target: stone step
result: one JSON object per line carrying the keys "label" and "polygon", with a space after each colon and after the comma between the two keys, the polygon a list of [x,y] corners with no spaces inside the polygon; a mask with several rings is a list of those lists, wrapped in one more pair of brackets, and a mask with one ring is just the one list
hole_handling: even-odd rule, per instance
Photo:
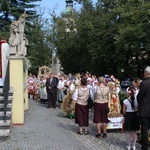
{"label": "stone step", "polygon": [[[7,106],[7,108],[12,108],[12,103],[8,103]],[[4,104],[1,104],[0,102],[0,108],[4,108]]]}
{"label": "stone step", "polygon": [[[0,96],[3,97],[4,95],[3,91],[2,94],[0,91]],[[13,96],[13,93],[8,93],[8,96]]]}
{"label": "stone step", "polygon": [[[11,111],[11,108],[8,108],[7,106],[6,111]],[[3,112],[4,110],[4,108],[0,108],[0,112]]]}
{"label": "stone step", "polygon": [[10,128],[11,122],[10,120],[7,120],[5,123],[4,120],[0,120],[0,127],[3,126],[9,126]]}
{"label": "stone step", "polygon": [[[13,87],[10,87],[9,93],[13,93],[14,89]],[[3,87],[0,87],[0,93],[3,93]]]}
{"label": "stone step", "polygon": [[[10,104],[7,104],[7,108],[12,108],[12,103],[8,103]],[[0,104],[0,108],[4,108],[4,104]]]}
{"label": "stone step", "polygon": [[6,123],[4,120],[0,120],[0,127],[3,126],[10,126],[11,124],[11,120],[6,120]]}
{"label": "stone step", "polygon": [[4,121],[4,97],[3,88],[0,88],[0,137],[8,137],[10,135],[11,127],[12,127],[11,124],[11,114],[12,114],[11,110],[12,106],[13,92],[13,88],[10,88],[8,95],[8,102],[6,110],[6,121]]}
{"label": "stone step", "polygon": [[0,126],[0,130],[10,129],[10,126]]}
{"label": "stone step", "polygon": [[4,121],[5,117],[4,116],[4,97],[3,88],[0,88],[0,137],[8,137],[10,135],[11,127],[12,127],[11,124],[11,114],[12,114],[11,110],[12,106],[13,92],[13,88],[10,88],[8,95],[8,102],[6,110],[6,121]]}
{"label": "stone step", "polygon": [[[6,116],[11,116],[12,112],[11,111],[7,111],[6,114]],[[0,114],[0,116],[4,116],[4,111],[1,111]]]}
{"label": "stone step", "polygon": [[[0,96],[0,104],[3,104],[4,102],[4,98],[1,98]],[[12,103],[12,98],[8,97],[8,103]]]}
{"label": "stone step", "polygon": [[[1,103],[4,102],[4,96],[0,96],[0,101]],[[8,96],[8,101],[10,101],[11,102],[13,98],[13,96]]]}
{"label": "stone step", "polygon": [[[10,116],[6,116],[6,120],[10,120],[12,118]],[[0,121],[3,120],[4,120],[4,116],[0,116]]]}
{"label": "stone step", "polygon": [[0,137],[8,137],[10,134],[11,129],[10,128],[8,129],[3,129],[1,130],[0,128]]}

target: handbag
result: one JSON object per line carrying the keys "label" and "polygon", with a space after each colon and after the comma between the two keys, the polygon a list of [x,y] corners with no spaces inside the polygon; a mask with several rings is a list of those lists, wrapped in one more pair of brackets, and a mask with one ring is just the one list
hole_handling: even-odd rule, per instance
{"label": "handbag", "polygon": [[89,109],[93,108],[94,104],[92,99],[89,97],[88,102],[88,107]]}
{"label": "handbag", "polygon": [[64,95],[68,94],[67,93],[67,89],[63,90]]}
{"label": "handbag", "polygon": [[106,109],[106,110],[107,115],[110,111],[110,108],[108,106]]}
{"label": "handbag", "polygon": [[[91,96],[89,96],[88,101],[88,107],[89,109],[93,108],[94,104],[93,100],[92,100]],[[90,89],[89,92],[90,94]]]}

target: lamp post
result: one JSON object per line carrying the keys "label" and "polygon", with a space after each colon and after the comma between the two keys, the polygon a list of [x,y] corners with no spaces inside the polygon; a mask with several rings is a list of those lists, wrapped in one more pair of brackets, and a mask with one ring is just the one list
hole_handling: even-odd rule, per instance
{"label": "lamp post", "polygon": [[51,56],[52,54],[51,59],[52,63],[51,61],[52,64],[51,65],[51,70],[54,74],[54,54],[55,46],[55,42],[54,44],[56,37],[56,24],[54,16],[53,17],[53,23],[51,27],[52,27],[51,34]]}
{"label": "lamp post", "polygon": [[51,69],[53,73],[54,71],[54,44],[52,44],[52,64]]}

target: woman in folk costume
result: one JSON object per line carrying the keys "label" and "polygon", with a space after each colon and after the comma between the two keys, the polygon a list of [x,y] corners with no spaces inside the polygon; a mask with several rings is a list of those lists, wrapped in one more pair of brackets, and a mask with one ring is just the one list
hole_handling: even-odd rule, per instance
{"label": "woman in folk costume", "polygon": [[92,82],[92,78],[90,73],[87,71],[85,74],[85,79],[86,77],[87,81]]}
{"label": "woman in folk costume", "polygon": [[75,124],[76,122],[79,126],[79,132],[77,132],[78,134],[83,135],[83,126],[85,129],[85,135],[88,134],[89,134],[88,128],[89,124],[89,109],[87,103],[88,105],[88,100],[89,96],[93,97],[92,93],[90,91],[87,87],[87,80],[86,78],[82,78],[81,81],[81,85],[77,90],[76,88],[75,92],[73,96],[73,98],[76,102],[75,109]]}
{"label": "woman in folk costume", "polygon": [[45,86],[46,81],[46,77],[45,76],[41,76],[40,79],[39,87],[40,101],[47,100],[47,96],[46,85]]}
{"label": "woman in folk costume", "polygon": [[139,90],[140,84],[142,80],[139,78],[137,77],[133,79],[133,83],[132,84],[135,89],[135,95],[137,98],[137,94],[139,93]]}
{"label": "woman in folk costume", "polygon": [[75,76],[74,85],[75,83],[76,88],[79,88],[81,84],[81,77],[80,73],[77,73]]}
{"label": "woman in folk costume", "polygon": [[34,92],[34,83],[33,82],[29,82],[28,85],[28,92],[29,98],[33,98]]}
{"label": "woman in folk costume", "polygon": [[28,92],[29,98],[33,98],[34,92],[34,79],[32,73],[30,73],[28,77]]}
{"label": "woman in folk costume", "polygon": [[107,113],[108,115],[108,101],[109,91],[109,87],[105,86],[105,78],[103,77],[99,77],[98,80],[99,84],[96,89],[95,87],[94,103],[94,116],[93,123],[96,123],[97,131],[96,137],[99,138],[101,137],[101,128],[103,132],[103,138],[106,138],[107,136],[106,132],[107,128],[108,118]]}
{"label": "woman in folk costume", "polygon": [[71,79],[67,92],[69,94],[70,98],[70,111],[73,116],[74,116],[75,112],[75,101],[73,99],[73,95],[75,91],[75,87],[76,88],[73,81]]}
{"label": "woman in folk costume", "polygon": [[[140,85],[142,81],[140,78],[136,77],[133,79],[132,85],[134,89],[134,95],[137,102],[137,96],[139,92],[140,88]],[[137,135],[139,140],[141,139],[141,125],[139,131],[137,131]],[[137,113],[139,122],[140,125],[140,120],[139,113]],[[126,91],[128,92],[128,87]]]}
{"label": "woman in folk costume", "polygon": [[96,75],[92,75],[92,85],[94,88],[97,84],[98,86],[98,83]]}
{"label": "woman in folk costume", "polygon": [[65,115],[73,114],[75,110],[75,105],[72,99],[72,94],[73,94],[75,90],[75,86],[73,81],[68,81],[70,82],[66,81],[68,82],[67,85],[67,93],[64,97],[63,102],[61,106],[61,107],[63,111],[64,113],[65,111]]}
{"label": "woman in folk costume", "polygon": [[64,92],[65,88],[66,89],[65,85],[66,79],[65,81],[65,77],[66,76],[62,75],[60,81],[59,79],[57,87],[58,91],[57,90],[58,94],[58,98],[60,102],[63,102],[64,96],[65,95]]}
{"label": "woman in folk costume", "polygon": [[32,95],[34,95],[33,99],[37,100],[38,96],[39,93],[38,93],[39,79],[34,75],[33,74],[34,84],[34,94]]}
{"label": "woman in folk costume", "polygon": [[80,73],[77,73],[75,79],[75,80],[70,81],[68,92],[70,96],[70,110],[73,115],[75,114],[75,108],[76,100],[73,99],[74,92],[75,92],[77,88],[78,90],[81,85],[81,77]]}
{"label": "woman in folk costume", "polygon": [[68,78],[66,83],[67,89],[67,93],[64,98],[63,102],[61,106],[63,111],[65,114],[65,115],[69,115],[73,113],[74,113],[75,109],[75,102],[72,97],[73,94],[76,88],[77,90],[80,86],[81,82],[80,74],[78,72],[75,76],[75,80],[74,81],[70,81],[67,75],[67,79]]}

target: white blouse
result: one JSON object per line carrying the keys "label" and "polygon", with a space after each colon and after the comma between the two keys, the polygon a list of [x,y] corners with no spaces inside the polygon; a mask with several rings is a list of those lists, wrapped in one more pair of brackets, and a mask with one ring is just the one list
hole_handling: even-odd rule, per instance
{"label": "white blouse", "polygon": [[90,90],[86,87],[83,88],[83,87],[80,88],[75,90],[75,91],[72,97],[74,101],[75,99],[76,103],[80,104],[81,105],[87,105],[87,101],[90,95],[92,99],[93,95],[91,94],[93,94],[91,90]]}
{"label": "white blouse", "polygon": [[65,88],[64,84],[65,85],[66,80],[59,80],[57,87],[59,89],[64,89]]}
{"label": "white blouse", "polygon": [[132,110],[131,102],[127,99],[126,99],[122,102],[125,104],[126,108],[126,112],[133,112],[137,111],[138,104],[136,99],[134,99],[135,111],[133,108]]}

